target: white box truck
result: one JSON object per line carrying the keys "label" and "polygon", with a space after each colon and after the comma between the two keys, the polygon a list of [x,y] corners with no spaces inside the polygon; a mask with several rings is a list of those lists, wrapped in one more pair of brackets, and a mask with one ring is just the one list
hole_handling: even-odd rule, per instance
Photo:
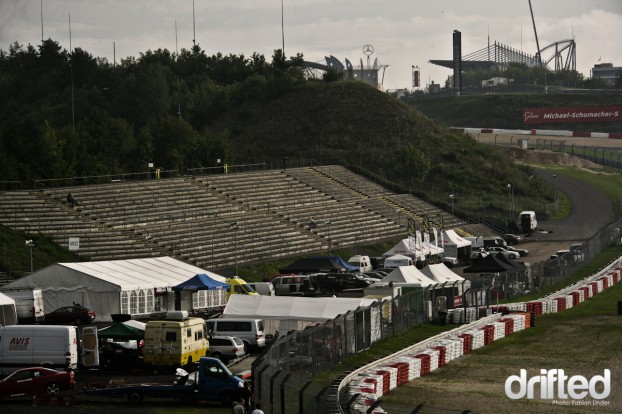
{"label": "white box truck", "polygon": [[98,366],[97,331],[95,327],[83,327],[81,339],[78,334],[77,327],[73,326],[22,325],[0,326],[0,367],[21,367],[42,366],[54,368],[76,369],[79,363],[86,367]]}
{"label": "white box truck", "polygon": [[522,211],[519,215],[518,225],[522,233],[531,233],[537,229],[537,222],[536,213],[533,211]]}
{"label": "white box truck", "polygon": [[27,324],[42,322],[44,318],[44,303],[42,291],[40,289],[30,288],[18,288],[14,289],[3,289],[1,292],[15,301],[18,323]]}

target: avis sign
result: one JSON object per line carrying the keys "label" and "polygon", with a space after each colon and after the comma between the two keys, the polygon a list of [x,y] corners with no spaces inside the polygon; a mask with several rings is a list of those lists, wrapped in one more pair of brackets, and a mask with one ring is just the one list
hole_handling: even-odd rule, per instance
{"label": "avis sign", "polygon": [[71,236],[68,241],[68,245],[69,251],[78,251],[80,246],[80,242],[79,237],[75,237],[71,238]]}

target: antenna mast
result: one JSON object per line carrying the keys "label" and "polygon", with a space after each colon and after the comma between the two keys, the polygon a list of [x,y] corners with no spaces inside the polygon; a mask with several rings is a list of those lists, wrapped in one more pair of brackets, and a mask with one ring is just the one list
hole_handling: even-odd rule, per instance
{"label": "antenna mast", "polygon": [[[180,87],[179,74],[177,77],[178,101],[178,115],[181,119],[181,114],[180,93]],[[177,27],[177,23],[175,19],[175,28],[176,48],[176,58],[177,62],[179,59],[178,48]]]}
{"label": "antenna mast", "polygon": [[44,40],[43,27],[43,0],[41,0],[40,4],[41,14],[41,37],[42,45]]}
{"label": "antenna mast", "polygon": [[540,52],[540,50],[538,38],[533,12],[531,2],[531,0],[528,0],[533,26],[535,37],[537,49],[537,60],[541,68],[543,66],[541,57]]}
{"label": "antenna mast", "polygon": [[71,87],[71,91],[72,113],[72,126],[75,131],[75,112],[74,95],[74,91],[73,68],[73,56],[71,30],[71,21],[70,12],[69,14],[69,30],[70,52],[70,65]]}

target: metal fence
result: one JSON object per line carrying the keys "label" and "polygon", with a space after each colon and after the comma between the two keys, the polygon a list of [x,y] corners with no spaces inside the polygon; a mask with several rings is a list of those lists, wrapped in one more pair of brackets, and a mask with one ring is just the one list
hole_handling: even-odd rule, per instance
{"label": "metal fence", "polygon": [[[265,353],[254,362],[252,367],[256,399],[262,402],[264,408],[273,414],[290,413],[342,413],[336,385],[324,385],[327,381],[318,381],[317,377],[337,367],[345,360],[368,348],[380,339],[400,335],[424,322],[437,317],[431,305],[438,294],[435,290],[415,289],[400,296],[379,301],[368,308],[360,308],[321,325],[279,337]],[[607,247],[622,244],[621,231],[622,219],[612,223],[585,243],[556,258],[532,265],[525,270],[493,274],[483,277],[462,295],[464,318],[460,318],[459,323],[469,322],[466,310],[490,306],[499,300],[508,299],[533,291],[538,291],[557,284],[592,261]],[[486,315],[481,312],[473,312],[471,317],[478,318]]]}
{"label": "metal fence", "polygon": [[384,338],[399,335],[423,323],[429,314],[425,297],[429,293],[424,289],[418,288],[396,297],[378,301],[368,307],[357,309],[328,322],[300,331],[294,331],[284,336],[279,337],[261,357],[256,359],[252,367],[255,395],[271,413],[298,413],[335,412],[329,406],[338,402],[337,396],[328,399],[329,387],[313,381],[319,375],[338,366],[347,359],[370,347],[374,343]]}

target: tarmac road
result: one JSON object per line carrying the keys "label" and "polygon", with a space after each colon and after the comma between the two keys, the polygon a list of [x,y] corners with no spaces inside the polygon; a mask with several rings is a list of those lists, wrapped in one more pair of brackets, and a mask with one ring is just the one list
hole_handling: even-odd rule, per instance
{"label": "tarmac road", "polygon": [[[561,191],[570,201],[572,208],[570,215],[563,219],[557,220],[538,220],[538,230],[530,237],[530,241],[554,242],[577,241],[586,241],[609,224],[613,216],[613,205],[606,195],[591,185],[567,176],[548,170],[538,169],[537,173],[541,178],[550,183],[557,191]],[[548,232],[543,234],[542,230]]]}

